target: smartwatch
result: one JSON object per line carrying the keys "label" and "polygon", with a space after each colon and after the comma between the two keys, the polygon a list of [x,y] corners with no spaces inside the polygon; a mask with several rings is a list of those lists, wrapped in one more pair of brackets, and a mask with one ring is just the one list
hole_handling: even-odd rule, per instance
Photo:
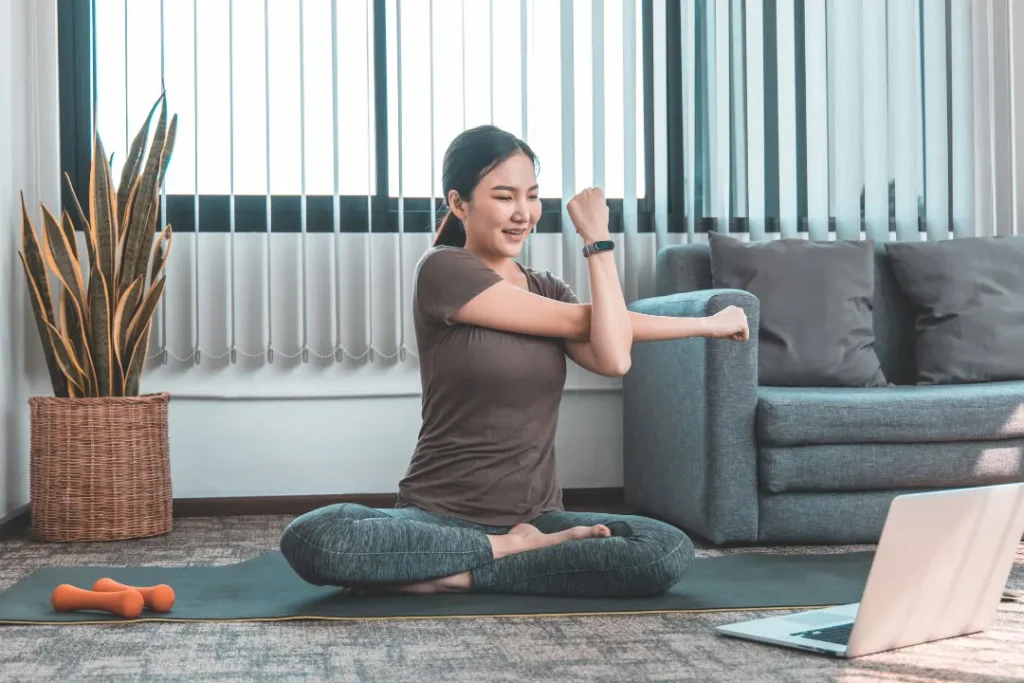
{"label": "smartwatch", "polygon": [[601,252],[614,250],[614,243],[610,240],[601,240],[603,241],[598,241],[588,244],[583,247],[583,253],[584,257],[588,257],[592,254]]}

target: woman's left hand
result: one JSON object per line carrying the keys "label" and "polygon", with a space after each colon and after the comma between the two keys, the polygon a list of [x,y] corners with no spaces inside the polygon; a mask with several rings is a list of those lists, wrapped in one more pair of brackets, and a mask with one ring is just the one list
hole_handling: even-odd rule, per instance
{"label": "woman's left hand", "polygon": [[737,341],[747,341],[749,337],[749,328],[746,314],[741,308],[734,306],[729,306],[721,311],[705,319],[707,331],[707,337],[717,339],[729,339]]}

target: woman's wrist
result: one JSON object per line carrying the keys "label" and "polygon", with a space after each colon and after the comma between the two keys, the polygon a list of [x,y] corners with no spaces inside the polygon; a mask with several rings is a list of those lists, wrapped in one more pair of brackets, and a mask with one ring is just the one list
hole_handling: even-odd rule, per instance
{"label": "woman's wrist", "polygon": [[584,245],[588,245],[600,241],[610,240],[610,233],[606,228],[605,230],[581,231],[581,235]]}

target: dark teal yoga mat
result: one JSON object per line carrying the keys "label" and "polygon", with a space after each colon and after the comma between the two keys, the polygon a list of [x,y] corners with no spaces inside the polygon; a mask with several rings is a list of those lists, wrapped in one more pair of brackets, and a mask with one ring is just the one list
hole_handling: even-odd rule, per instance
{"label": "dark teal yoga mat", "polygon": [[[696,559],[686,578],[661,597],[649,598],[579,598],[470,594],[398,595],[358,595],[331,587],[317,587],[300,580],[277,551],[233,565],[186,567],[55,567],[38,570],[0,594],[0,624],[67,624],[157,621],[238,621],[320,619],[372,619],[609,614],[772,609],[828,606],[859,601],[865,584],[873,552],[820,555],[778,555],[750,553]],[[49,599],[54,588],[63,582],[88,589],[103,576],[137,587],[168,583],[177,593],[173,610],[163,614],[146,611],[131,620],[99,612],[54,612]]]}

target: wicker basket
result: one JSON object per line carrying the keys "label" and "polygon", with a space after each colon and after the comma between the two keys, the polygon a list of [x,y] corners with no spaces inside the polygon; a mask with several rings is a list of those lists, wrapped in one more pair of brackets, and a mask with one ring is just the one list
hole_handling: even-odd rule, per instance
{"label": "wicker basket", "polygon": [[32,528],[37,539],[49,541],[104,541],[153,536],[169,532],[172,527],[172,508],[167,419],[169,395],[164,393],[129,397],[96,397],[74,398],[35,397],[30,399],[31,423],[30,476]]}

